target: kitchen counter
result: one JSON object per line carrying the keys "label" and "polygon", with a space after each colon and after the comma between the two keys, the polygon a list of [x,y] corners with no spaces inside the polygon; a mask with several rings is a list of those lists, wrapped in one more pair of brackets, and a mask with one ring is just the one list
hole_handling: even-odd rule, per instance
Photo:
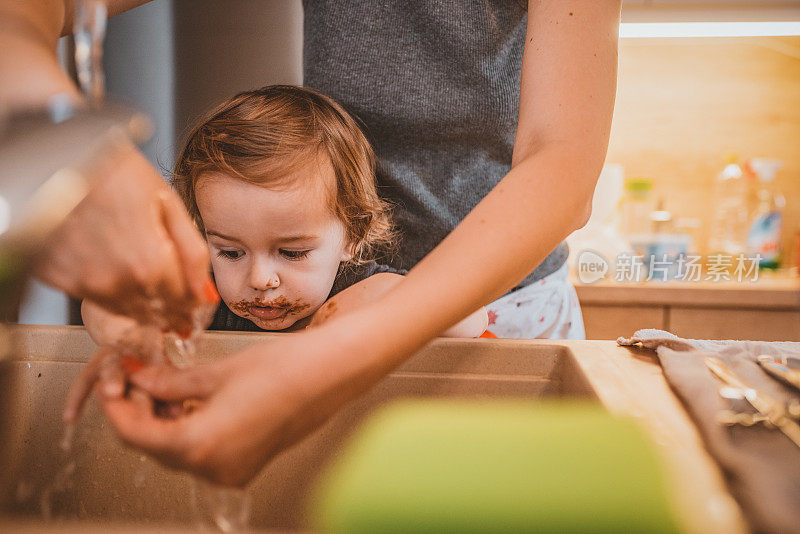
{"label": "kitchen counter", "polygon": [[731,307],[757,309],[780,309],[800,311],[800,278],[782,274],[761,274],[757,281],[700,281],[696,282],[670,281],[619,282],[604,280],[589,284],[583,284],[574,276],[571,281],[575,286],[582,304],[622,304],[710,307]]}
{"label": "kitchen counter", "polygon": [[[604,405],[613,413],[635,417],[646,428],[654,442],[658,444],[668,469],[670,485],[678,507],[689,531],[694,532],[746,532],[745,524],[738,506],[725,488],[721,472],[706,451],[696,428],[681,404],[672,392],[652,350],[619,347],[614,341],[559,341],[558,344],[569,347]],[[547,343],[535,339],[534,343]]]}
{"label": "kitchen counter", "polygon": [[762,273],[757,281],[701,281],[697,282],[669,281],[619,282],[604,280],[589,284],[581,284],[576,278],[572,279],[583,311],[587,337],[594,339],[615,339],[620,336],[629,336],[636,330],[643,328],[656,328],[670,331],[682,337],[702,339],[748,339],[768,341],[800,341],[800,278],[784,273]]}
{"label": "kitchen counter", "polygon": [[[351,403],[315,434],[274,461],[262,473],[252,487],[255,514],[273,514],[277,519],[261,518],[256,527],[297,531],[295,522],[308,487],[331,452],[357,422],[377,406],[399,396],[491,396],[571,397],[597,399],[612,413],[635,418],[641,423],[658,447],[666,469],[668,490],[672,503],[688,532],[747,532],[739,508],[726,489],[719,468],[708,455],[691,420],[667,384],[653,354],[643,349],[622,348],[608,341],[489,340],[437,339],[355,403]],[[6,365],[0,378],[14,378],[13,388],[4,382],[3,409],[10,419],[27,421],[26,425],[12,425],[14,432],[0,457],[34,466],[54,455],[49,448],[60,440],[60,427],[47,417],[56,418],[67,387],[95,347],[82,327],[16,327],[18,347],[12,373]],[[128,488],[119,481],[133,476],[130,467],[145,461],[141,456],[121,449],[94,407],[81,419],[86,437],[87,459],[77,458],[79,468],[75,476],[85,476],[94,488],[85,489],[79,479],[74,486],[82,491],[80,506],[87,525],[97,525],[99,521],[113,521],[125,533],[124,521],[136,521],[136,517],[127,517],[139,506],[124,502],[155,490],[158,499],[147,499],[149,525],[164,514],[175,522],[187,505],[184,488],[186,477],[152,464],[148,485]],[[208,333],[202,342],[200,360],[214,359],[260,340],[268,341],[272,334]],[[0,531],[25,525],[31,532],[45,525],[29,517],[37,510],[35,506],[0,521]],[[63,530],[54,525],[45,531],[73,532],[74,522]],[[114,486],[114,495],[102,487],[108,478]],[[36,476],[51,477],[45,465]],[[36,422],[39,426],[25,434],[23,429]]]}

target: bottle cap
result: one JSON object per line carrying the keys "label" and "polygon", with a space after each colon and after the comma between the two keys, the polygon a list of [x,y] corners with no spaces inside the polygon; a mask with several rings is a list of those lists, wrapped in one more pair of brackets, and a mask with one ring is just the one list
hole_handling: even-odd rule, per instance
{"label": "bottle cap", "polygon": [[638,193],[647,193],[652,190],[652,181],[648,178],[639,177],[637,178],[630,178],[625,181],[625,190],[629,192]]}
{"label": "bottle cap", "polygon": [[739,156],[737,152],[733,151],[727,151],[724,157],[724,161],[726,165],[734,164],[738,163],[739,159]]}
{"label": "bottle cap", "polygon": [[778,159],[760,158],[753,158],[748,161],[748,166],[762,182],[770,182],[774,179],[777,172],[782,166],[782,162]]}

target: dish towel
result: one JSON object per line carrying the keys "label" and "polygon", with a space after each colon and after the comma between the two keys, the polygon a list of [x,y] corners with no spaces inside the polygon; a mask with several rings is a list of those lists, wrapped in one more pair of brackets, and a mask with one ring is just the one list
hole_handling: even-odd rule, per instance
{"label": "dish towel", "polygon": [[762,423],[751,426],[724,426],[717,421],[722,410],[752,411],[744,400],[727,400],[718,395],[722,382],[708,370],[704,362],[706,356],[718,357],[741,379],[756,390],[783,402],[800,401],[800,392],[768,375],[756,362],[758,355],[779,356],[800,356],[800,342],[772,342],[729,340],[707,340],[685,339],[665,331],[654,329],[637,330],[630,338],[619,337],[617,344],[624,346],[639,346],[655,350],[668,382],[695,422],[710,453],[720,465],[726,477],[730,491],[738,501],[754,532],[773,533],[800,533],[800,449],[779,430],[766,428]]}

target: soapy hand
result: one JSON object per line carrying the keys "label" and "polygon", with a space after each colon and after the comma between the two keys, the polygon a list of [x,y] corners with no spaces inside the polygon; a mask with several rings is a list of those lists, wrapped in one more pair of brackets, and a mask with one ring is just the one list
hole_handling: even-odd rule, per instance
{"label": "soapy hand", "polygon": [[[138,333],[134,336],[143,342],[150,339],[149,346],[141,344],[137,348],[131,344],[124,348],[125,342],[121,339],[113,345],[104,345],[95,353],[72,384],[68,392],[61,418],[67,423],[74,423],[78,418],[86,401],[94,389],[100,396],[112,398],[123,397],[130,388],[128,377],[142,369],[145,365],[144,361],[155,361],[159,363],[165,363],[163,342],[161,334],[149,328],[136,326]],[[135,332],[132,328],[129,332]]]}
{"label": "soapy hand", "polygon": [[[190,471],[222,484],[243,485],[255,474],[268,455],[269,446],[260,446],[252,429],[264,426],[264,422],[247,415],[252,402],[242,396],[241,377],[253,369],[237,361],[228,360],[191,369],[179,370],[165,366],[150,366],[132,374],[128,377],[134,387],[162,403],[182,404],[190,399],[197,407],[195,411],[176,418],[161,417],[151,407],[129,396],[100,394],[97,399],[122,440],[128,445],[148,453],[167,466]],[[260,387],[269,390],[269,384],[262,383]],[[250,449],[246,455],[242,448]]]}
{"label": "soapy hand", "polygon": [[98,401],[123,442],[152,456],[165,465],[194,473],[219,484],[234,486],[245,486],[273,456],[299,440],[329,417],[344,399],[319,398],[320,387],[309,371],[300,369],[303,360],[310,365],[321,358],[333,356],[345,360],[353,350],[321,333],[321,328],[300,333],[280,336],[264,343],[254,345],[227,359],[187,369],[178,369],[168,366],[148,366],[130,375],[130,384],[145,392],[157,402],[181,404],[191,401],[196,408],[173,419],[160,416],[146,405],[126,396],[98,396]]}
{"label": "soapy hand", "polygon": [[207,247],[182,205],[181,201],[140,153],[131,145],[124,145],[106,158],[99,166],[92,190],[48,241],[34,265],[34,274],[45,282],[75,297],[87,298],[115,313],[130,317],[144,324],[158,324],[166,329],[184,330],[190,326],[192,308],[205,299],[205,285],[211,281],[208,272],[209,259]]}
{"label": "soapy hand", "polygon": [[[155,325],[139,324],[129,318],[112,314],[88,301],[83,301],[82,310],[87,329],[93,339],[101,347],[81,371],[69,390],[62,415],[63,420],[68,423],[75,423],[87,398],[94,388],[98,390],[99,395],[116,399],[132,389],[128,387],[128,377],[143,368],[146,362],[150,364],[189,366],[195,364],[195,344],[199,335],[209,324],[220,298],[215,288],[211,282],[204,290],[206,303],[195,308],[192,313],[192,328],[182,333],[164,332]],[[176,412],[170,406],[162,406],[162,414]],[[153,406],[149,401],[145,406]],[[142,395],[136,395],[140,401]]]}

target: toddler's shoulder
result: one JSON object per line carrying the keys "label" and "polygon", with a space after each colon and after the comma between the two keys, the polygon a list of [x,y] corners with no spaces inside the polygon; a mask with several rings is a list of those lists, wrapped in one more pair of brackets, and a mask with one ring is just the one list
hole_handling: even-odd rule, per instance
{"label": "toddler's shoulder", "polygon": [[359,265],[342,267],[338,273],[331,291],[328,297],[329,299],[344,290],[350,287],[380,275],[375,279],[370,281],[370,285],[385,284],[388,279],[407,274],[407,270],[393,268],[393,267],[373,261]]}

